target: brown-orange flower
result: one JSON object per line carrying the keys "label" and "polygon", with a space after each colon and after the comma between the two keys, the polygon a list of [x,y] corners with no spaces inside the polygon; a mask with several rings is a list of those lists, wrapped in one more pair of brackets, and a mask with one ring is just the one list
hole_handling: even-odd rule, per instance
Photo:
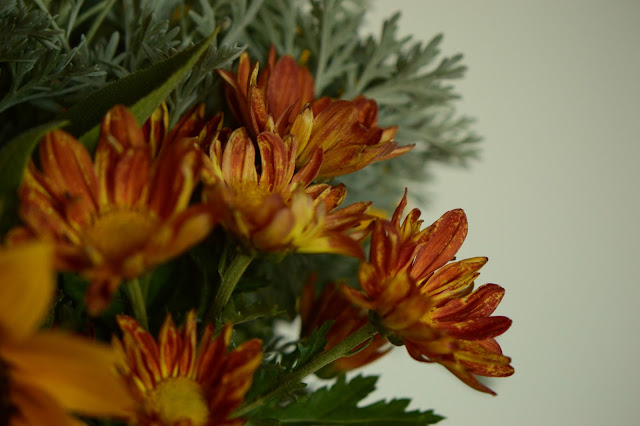
{"label": "brown-orange flower", "polygon": [[46,135],[40,145],[40,158],[41,172],[32,161],[28,167],[19,193],[20,203],[19,212],[25,226],[13,230],[10,237],[13,242],[33,238],[43,238],[55,242],[58,268],[83,273],[91,282],[86,298],[88,309],[96,314],[106,307],[122,279],[134,278],[158,264],[181,253],[205,237],[214,225],[214,219],[210,210],[201,205],[189,207],[191,195],[199,180],[202,157],[192,138],[176,139],[160,148],[157,136],[155,145],[149,142],[131,114],[123,106],[116,106],[109,111],[103,119],[100,138],[93,163],[90,155],[81,143],[62,130],[56,130]]}
{"label": "brown-orange flower", "polygon": [[277,133],[264,131],[257,136],[258,153],[243,127],[230,133],[226,128],[217,133],[209,149],[211,182],[203,192],[206,199],[219,218],[222,226],[239,239],[249,252],[283,252],[294,251],[312,253],[336,253],[363,258],[362,248],[359,243],[363,233],[348,234],[350,230],[369,217],[364,213],[370,203],[359,202],[344,208],[338,209],[347,194],[344,185],[332,186],[324,184],[308,186],[316,176],[322,160],[322,150],[316,150],[310,162],[304,167],[295,172],[296,138],[290,135],[281,138]]}
{"label": "brown-orange flower", "polygon": [[231,412],[241,404],[252,383],[254,373],[261,363],[262,357],[261,340],[251,339],[228,352],[232,331],[231,325],[226,325],[217,337],[213,337],[213,325],[207,325],[198,346],[195,311],[190,311],[181,330],[176,327],[169,314],[160,331],[157,341],[132,318],[127,316],[118,316],[118,322],[123,334],[122,340],[113,342],[122,352],[125,362],[122,367],[122,374],[138,404],[138,411],[132,420],[133,424],[144,426],[237,426],[245,424],[245,420],[240,418],[228,419]]}
{"label": "brown-orange flower", "polygon": [[505,332],[511,326],[511,320],[501,316],[491,316],[503,297],[504,289],[494,284],[487,284],[474,291],[474,282],[479,270],[486,262],[486,258],[475,258],[449,263],[461,245],[467,233],[467,222],[464,212],[458,209],[446,213],[432,225],[421,230],[420,210],[413,209],[401,224],[400,219],[406,203],[406,194],[396,210],[391,221],[377,220],[372,233],[369,261],[360,264],[359,279],[363,292],[343,286],[344,295],[355,304],[374,311],[377,322],[393,343],[405,345],[409,353],[414,359],[425,362],[439,362],[473,389],[494,394],[491,390],[479,382],[475,375],[502,377],[514,374],[509,358],[503,355],[495,337]]}
{"label": "brown-orange flower", "polygon": [[236,74],[222,70],[218,71],[227,84],[227,95],[228,103],[235,117],[249,129],[249,133],[254,137],[266,130],[272,130],[281,135],[292,133],[298,138],[299,149],[296,155],[296,165],[300,168],[308,164],[316,148],[320,147],[325,155],[323,163],[318,172],[318,178],[327,178],[354,172],[374,162],[397,157],[409,151],[413,146],[398,147],[394,139],[397,127],[383,129],[377,126],[378,107],[374,100],[359,96],[352,101],[337,100],[326,97],[314,100],[313,78],[306,66],[298,65],[289,54],[275,60],[275,50],[271,48],[266,68],[260,73],[257,61],[252,68],[247,53],[241,56]]}
{"label": "brown-orange flower", "polygon": [[[300,299],[299,308],[301,319],[301,337],[309,337],[315,329],[320,328],[326,321],[333,321],[325,337],[327,341],[325,346],[325,350],[331,349],[347,337],[361,328],[369,322],[367,310],[353,304],[345,298],[336,283],[330,283],[325,286],[320,296],[316,298],[314,281],[313,277],[307,283],[304,288]],[[323,377],[329,377],[358,368],[373,362],[387,353],[390,349],[388,340],[380,334],[376,334],[371,342],[366,342],[362,348],[358,347],[353,349],[358,352],[351,356],[340,358],[325,367],[317,373]]]}
{"label": "brown-orange flower", "polygon": [[252,68],[248,53],[244,52],[240,57],[236,74],[223,70],[217,70],[227,85],[226,93],[229,106],[237,120],[247,127],[249,133],[253,138],[265,130],[270,117],[280,135],[285,135],[303,106],[314,99],[314,83],[312,75],[306,67],[297,64],[294,58],[289,55],[283,56],[276,61],[276,50],[271,46],[266,67],[260,73],[258,61]]}

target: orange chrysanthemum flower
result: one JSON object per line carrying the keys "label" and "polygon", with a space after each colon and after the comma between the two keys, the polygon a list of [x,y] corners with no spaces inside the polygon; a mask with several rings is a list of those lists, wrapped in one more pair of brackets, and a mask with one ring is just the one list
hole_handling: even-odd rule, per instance
{"label": "orange chrysanthemum flower", "polygon": [[322,161],[322,151],[317,149],[312,159],[304,168],[295,172],[295,154],[297,150],[297,139],[289,134],[282,138],[274,132],[261,132],[257,138],[259,160],[256,166],[256,151],[253,142],[242,127],[230,133],[227,128],[217,132],[209,150],[211,183],[204,191],[204,196],[224,227],[241,241],[249,251],[276,252],[338,253],[363,258],[362,249],[358,241],[364,236],[362,232],[348,234],[349,230],[368,217],[365,212],[370,203],[360,202],[338,210],[347,193],[344,185],[332,186],[324,184],[308,186],[315,177]]}
{"label": "orange chrysanthemum flower", "polygon": [[406,192],[391,221],[377,221],[372,232],[370,260],[360,264],[359,279],[363,292],[343,286],[344,295],[357,305],[374,311],[380,326],[394,344],[405,344],[410,355],[419,361],[440,363],[473,389],[494,394],[491,390],[480,383],[474,375],[502,377],[514,374],[509,358],[503,355],[495,337],[505,332],[511,326],[511,320],[501,316],[491,316],[503,297],[504,289],[494,284],[487,284],[474,291],[474,282],[479,270],[486,262],[486,258],[474,258],[446,264],[452,259],[464,240],[467,232],[467,221],[463,211],[458,209],[446,213],[432,225],[421,230],[420,210],[413,209],[401,224],[400,219],[406,203]]}
{"label": "orange chrysanthemum flower", "polygon": [[266,69],[259,73],[259,63],[255,63],[252,70],[248,54],[244,53],[240,59],[237,73],[218,70],[227,84],[227,95],[228,103],[235,117],[249,129],[249,133],[254,137],[266,130],[272,130],[281,135],[291,133],[298,138],[299,148],[296,156],[296,166],[301,168],[310,162],[315,149],[320,147],[325,155],[323,163],[318,172],[318,178],[327,178],[354,172],[374,162],[397,157],[409,151],[413,146],[398,147],[394,139],[397,127],[383,129],[377,126],[378,107],[374,100],[359,96],[351,102],[331,99],[326,97],[315,100],[313,77],[306,67],[297,64],[289,54],[275,60],[275,50],[271,47]]}
{"label": "orange chrysanthemum flower", "polygon": [[252,383],[253,375],[262,360],[261,340],[253,339],[242,344],[233,350],[227,351],[232,332],[231,326],[227,325],[217,337],[213,338],[213,326],[209,324],[205,329],[198,348],[195,311],[189,311],[183,329],[178,331],[169,314],[162,327],[157,341],[132,318],[127,316],[118,316],[118,322],[123,334],[122,342],[115,340],[115,345],[120,348],[127,362],[121,372],[138,403],[137,415],[131,420],[134,424],[144,426],[237,426],[246,423],[243,419],[228,419],[231,412],[241,404]]}
{"label": "orange chrysanthemum flower", "polygon": [[245,51],[240,56],[237,73],[221,70],[217,70],[227,84],[226,92],[228,104],[236,119],[246,126],[250,135],[254,137],[266,130],[269,121],[276,124],[276,129],[280,135],[285,135],[304,105],[313,101],[315,97],[313,77],[306,67],[298,65],[293,57],[286,55],[276,60],[276,50],[271,46],[266,67],[260,73],[258,62],[251,67],[249,56]]}
{"label": "orange chrysanthemum flower", "polygon": [[326,155],[318,174],[322,178],[329,178],[354,172],[363,168],[372,163],[397,157],[411,150],[415,145],[398,147],[394,139],[397,130],[396,126],[384,129],[377,126],[378,107],[374,100],[359,96],[352,101],[338,100],[322,97],[302,110],[291,127],[290,132],[300,140],[300,152],[297,158],[298,166],[306,164],[311,153],[319,146]]}
{"label": "orange chrysanthemum flower", "polygon": [[40,243],[33,243],[11,249],[0,249],[0,425],[54,425],[68,426],[80,424],[69,412],[90,416],[127,416],[133,407],[133,401],[115,370],[117,353],[109,346],[57,331],[36,332],[46,315],[55,290],[53,263],[53,247]]}
{"label": "orange chrysanthemum flower", "polygon": [[202,157],[193,139],[177,138],[160,146],[162,138],[147,130],[148,141],[131,114],[123,106],[116,106],[104,117],[94,163],[83,145],[66,132],[57,130],[46,135],[40,145],[40,172],[31,161],[20,190],[20,215],[26,226],[12,231],[11,240],[15,242],[27,238],[44,238],[55,242],[59,269],[81,272],[92,281],[87,296],[87,307],[95,314],[106,307],[122,279],[134,278],[158,264],[179,254],[205,237],[214,225],[212,213],[202,205],[188,207],[190,197],[199,179]]}
{"label": "orange chrysanthemum flower", "polygon": [[[325,346],[325,350],[331,349],[350,335],[364,326],[369,322],[367,310],[354,305],[343,296],[338,285],[334,283],[330,283],[325,286],[320,296],[316,298],[314,280],[310,279],[304,288],[300,299],[299,308],[301,319],[301,337],[309,337],[315,329],[320,328],[326,321],[333,321],[325,337],[327,341]],[[367,345],[362,349],[358,347],[353,349],[358,352],[351,356],[338,359],[315,373],[323,377],[329,377],[358,368],[373,362],[390,351],[388,339],[377,333],[371,342],[367,342],[361,346]]]}

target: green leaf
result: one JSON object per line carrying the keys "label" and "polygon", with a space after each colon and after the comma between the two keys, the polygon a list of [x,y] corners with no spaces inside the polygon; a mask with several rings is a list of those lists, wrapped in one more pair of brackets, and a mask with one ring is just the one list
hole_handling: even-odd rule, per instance
{"label": "green leaf", "polygon": [[81,142],[91,150],[95,148],[98,139],[101,120],[108,110],[116,104],[125,104],[140,123],[147,119],[176,86],[186,77],[188,73],[207,49],[216,35],[215,31],[206,39],[193,46],[182,51],[167,59],[152,66],[129,75],[94,92],[64,113],[61,117],[70,121],[68,131],[79,138]]}
{"label": "green leaf", "polygon": [[[81,275],[73,273],[62,273],[62,287],[64,295],[74,302],[78,314],[86,314],[85,301],[86,292],[90,284],[88,280]],[[114,318],[116,315],[124,312],[124,302],[119,290],[114,294],[112,302],[106,310],[101,314],[101,318]]]}
{"label": "green leaf", "polygon": [[358,403],[376,389],[377,376],[367,377],[357,376],[347,382],[343,374],[331,387],[324,387],[284,407],[273,405],[265,407],[254,413],[251,420],[255,424],[260,424],[259,419],[277,420],[280,424],[297,426],[308,425],[396,425],[417,426],[430,425],[439,422],[444,417],[434,414],[432,410],[424,411],[406,411],[410,401],[406,399],[396,399],[389,401],[381,401],[362,407],[358,407]]}
{"label": "green leaf", "polygon": [[222,315],[222,322],[226,323],[230,322],[234,325],[250,321],[264,317],[273,317],[287,312],[277,305],[268,304],[258,299],[255,294],[249,294],[242,293],[234,295],[225,308]]}
{"label": "green leaf", "polygon": [[24,171],[26,167],[32,152],[44,135],[48,132],[64,125],[66,121],[55,121],[35,127],[23,133],[12,140],[0,150],[0,233],[3,233],[16,222],[17,216],[16,212],[17,206],[17,191],[21,183]]}
{"label": "green leaf", "polygon": [[333,322],[334,321],[327,321],[318,329],[314,330],[309,338],[298,343],[297,348],[299,355],[295,367],[297,368],[305,364],[316,355],[320,353],[324,350],[326,343],[326,335]]}

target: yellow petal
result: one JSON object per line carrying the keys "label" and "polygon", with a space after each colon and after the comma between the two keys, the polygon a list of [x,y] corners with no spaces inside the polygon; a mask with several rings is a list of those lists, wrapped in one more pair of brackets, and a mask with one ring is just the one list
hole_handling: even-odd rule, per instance
{"label": "yellow petal", "polygon": [[0,335],[15,339],[23,338],[33,333],[40,324],[46,313],[54,291],[53,270],[53,247],[44,243],[31,243],[31,244],[0,250]]}
{"label": "yellow petal", "polygon": [[58,404],[53,396],[33,386],[21,382],[18,377],[15,381],[12,376],[10,400],[17,406],[17,412],[11,419],[11,426],[34,426],[38,425],[61,426],[77,426],[85,424],[69,416],[62,407]]}
{"label": "yellow petal", "polygon": [[19,343],[0,347],[3,359],[12,365],[13,374],[26,384],[40,389],[52,395],[65,409],[87,415],[108,416],[127,416],[134,404],[123,381],[115,372],[115,364],[118,358],[117,352],[110,346],[59,332],[45,332]]}

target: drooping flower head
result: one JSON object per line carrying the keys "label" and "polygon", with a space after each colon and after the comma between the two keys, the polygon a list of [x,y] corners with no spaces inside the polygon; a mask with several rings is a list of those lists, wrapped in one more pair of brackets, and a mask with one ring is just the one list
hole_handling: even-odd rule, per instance
{"label": "drooping flower head", "polygon": [[169,314],[160,331],[157,341],[132,318],[127,316],[118,316],[118,322],[123,334],[122,340],[114,342],[124,356],[125,362],[121,372],[138,404],[137,414],[131,420],[135,424],[143,426],[172,426],[179,425],[202,426],[237,426],[246,423],[243,419],[228,419],[231,412],[241,404],[252,383],[254,373],[261,363],[262,358],[261,341],[257,339],[250,340],[228,351],[232,330],[230,325],[225,326],[219,336],[213,337],[213,325],[207,325],[198,346],[195,312],[190,310],[181,331],[174,324]]}
{"label": "drooping flower head", "polygon": [[297,137],[299,146],[296,155],[296,167],[301,168],[310,162],[316,148],[321,148],[325,155],[317,177],[328,178],[354,172],[374,162],[397,157],[409,151],[413,146],[398,147],[394,139],[397,127],[383,128],[377,126],[378,107],[374,100],[359,96],[352,101],[338,100],[326,97],[315,99],[313,78],[306,66],[297,64],[293,57],[286,55],[276,60],[275,50],[271,48],[266,68],[260,72],[258,62],[251,68],[249,57],[246,53],[241,56],[237,73],[218,70],[227,84],[227,100],[234,115],[248,130],[252,138],[266,130],[273,131],[283,136],[289,132]]}
{"label": "drooping flower head", "polygon": [[226,129],[217,132],[209,149],[211,180],[203,192],[206,200],[219,218],[222,225],[250,251],[282,253],[292,251],[312,253],[336,253],[359,257],[363,256],[359,241],[363,234],[348,234],[349,230],[368,217],[364,212],[370,204],[362,202],[338,209],[347,194],[344,185],[332,186],[324,184],[308,186],[316,176],[322,160],[322,150],[316,150],[312,160],[304,167],[295,172],[295,155],[297,151],[297,139],[290,134],[282,138],[277,134],[267,131],[260,133],[257,138],[258,152],[243,127],[232,132]]}
{"label": "drooping flower head", "polygon": [[[315,293],[314,279],[310,279],[305,286],[300,299],[299,308],[301,319],[301,338],[309,337],[315,329],[320,328],[326,321],[333,321],[325,337],[327,341],[324,350],[329,350],[349,336],[364,326],[369,322],[367,310],[352,304],[342,293],[337,283],[328,283],[318,298]],[[380,334],[376,334],[371,342],[366,342],[363,348],[357,347],[353,349],[358,352],[351,356],[338,359],[325,367],[317,373],[323,377],[329,377],[358,368],[373,362],[386,354],[390,349],[388,340]]]}
{"label": "drooping flower head", "polygon": [[43,243],[32,243],[10,249],[0,249],[0,425],[77,425],[78,421],[69,412],[90,416],[112,416],[125,417],[133,409],[133,401],[115,370],[117,354],[110,346],[57,331],[37,331],[48,311],[55,290],[52,247]]}
{"label": "drooping flower head", "polygon": [[419,361],[440,363],[472,388],[489,393],[494,392],[480,383],[474,375],[501,377],[513,374],[509,358],[503,355],[495,337],[505,332],[511,326],[511,320],[501,316],[491,316],[503,297],[504,289],[494,284],[483,285],[474,291],[474,282],[479,270],[486,262],[486,258],[474,258],[450,263],[468,233],[465,213],[458,209],[446,213],[429,227],[421,230],[420,210],[413,209],[401,224],[400,219],[406,203],[406,192],[391,221],[378,220],[373,229],[369,261],[360,264],[359,281],[363,292],[343,286],[344,295],[355,303],[374,312],[380,326],[394,344],[405,344],[410,356]]}
{"label": "drooping flower head", "polygon": [[131,114],[123,106],[116,106],[107,113],[102,122],[101,133],[94,161],[83,145],[66,132],[58,129],[46,135],[40,145],[40,171],[31,161],[19,193],[20,203],[19,212],[25,226],[14,230],[10,238],[14,242],[31,238],[43,238],[55,242],[58,269],[82,272],[91,282],[87,295],[87,306],[91,312],[97,313],[106,307],[122,279],[134,278],[156,265],[179,254],[206,236],[215,223],[211,212],[202,205],[189,207],[190,197],[199,180],[202,157],[193,139],[183,138],[162,144],[162,126],[157,126],[154,132],[146,131],[147,139]]}

